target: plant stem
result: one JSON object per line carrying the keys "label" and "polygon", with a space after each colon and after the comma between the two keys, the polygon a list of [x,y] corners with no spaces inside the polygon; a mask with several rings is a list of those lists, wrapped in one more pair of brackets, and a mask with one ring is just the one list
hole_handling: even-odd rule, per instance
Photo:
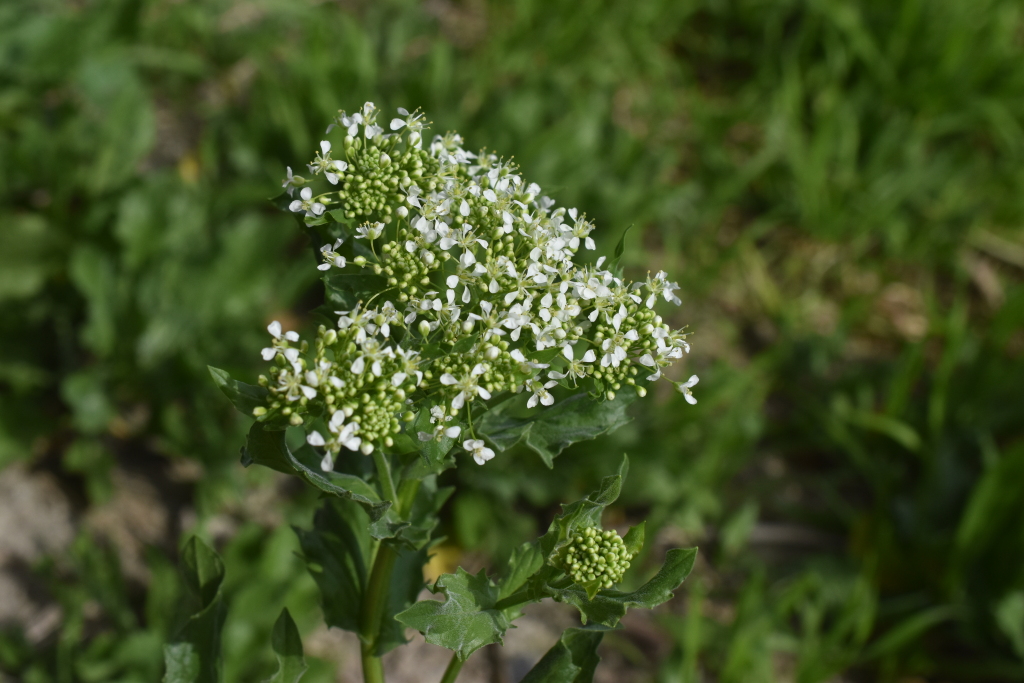
{"label": "plant stem", "polygon": [[362,643],[361,650],[361,657],[364,683],[385,683],[382,660],[374,654],[374,645],[370,643]]}
{"label": "plant stem", "polygon": [[440,683],[454,683],[463,665],[463,661],[459,660],[458,656],[453,653],[452,657],[445,671]]}
{"label": "plant stem", "polygon": [[398,498],[394,482],[392,476],[390,464],[388,456],[379,449],[374,449],[372,455],[377,472],[381,487],[381,493],[384,499],[392,501],[394,504],[398,504]]}
{"label": "plant stem", "polygon": [[[397,557],[396,552],[388,544],[378,543],[362,605],[361,632],[361,654],[364,683],[385,683],[382,663],[376,652],[377,640],[387,608],[391,576]],[[384,497],[394,502],[395,511],[403,517],[411,507],[420,484],[419,480],[401,480],[397,491],[393,480],[388,456],[376,449],[373,456]]]}

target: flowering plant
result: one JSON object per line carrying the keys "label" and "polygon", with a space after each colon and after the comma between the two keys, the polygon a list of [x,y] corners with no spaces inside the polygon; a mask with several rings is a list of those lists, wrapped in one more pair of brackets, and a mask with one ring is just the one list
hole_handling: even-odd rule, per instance
{"label": "flowering plant", "polygon": [[[689,350],[686,330],[673,329],[655,310],[660,300],[678,304],[677,286],[662,271],[639,282],[626,282],[618,269],[621,240],[612,259],[578,260],[581,251],[594,250],[593,225],[580,211],[560,207],[520,176],[515,165],[490,153],[465,151],[462,138],[453,132],[425,143],[423,114],[400,109],[385,133],[373,103],[352,115],[341,112],[327,132],[344,133],[340,152],[323,140],[306,177],[288,171],[278,205],[292,214],[311,240],[325,289],[325,305],[315,312],[322,320],[311,343],[273,321],[263,357],[271,366],[252,386],[211,367],[214,379],[239,409],[255,418],[242,459],[299,476],[328,495],[311,531],[300,531],[302,550],[321,589],[327,624],[356,631],[361,638],[365,681],[383,681],[380,655],[405,641],[405,626],[419,630],[427,641],[455,651],[444,681],[453,681],[463,661],[480,646],[500,641],[524,605],[548,597],[577,606],[586,629],[571,629],[539,665],[536,681],[556,670],[576,681],[590,681],[603,628],[613,627],[630,606],[652,607],[668,598],[691,569],[696,549],[672,550],[658,575],[634,593],[613,589],[643,544],[643,524],[624,535],[601,529],[601,511],[618,496],[627,462],[589,497],[565,507],[544,536],[514,551],[506,572],[496,579],[463,571],[440,577],[431,589],[447,599],[415,602],[439,510],[451,492],[436,480],[463,453],[481,466],[522,441],[549,465],[566,445],[594,437],[625,422],[625,408]],[[675,385],[692,404],[696,376]]]}

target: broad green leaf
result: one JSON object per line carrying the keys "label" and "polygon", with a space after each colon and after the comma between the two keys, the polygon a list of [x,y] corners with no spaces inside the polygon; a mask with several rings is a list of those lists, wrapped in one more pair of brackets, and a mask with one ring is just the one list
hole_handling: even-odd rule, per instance
{"label": "broad green leaf", "polygon": [[164,645],[165,674],[163,679],[164,683],[194,683],[199,679],[200,669],[200,663],[198,654],[192,643],[181,642],[177,643]]}
{"label": "broad green leaf", "polygon": [[640,552],[643,546],[645,538],[645,526],[646,522],[642,522],[638,525],[631,527],[627,533],[623,536],[623,540],[626,550],[633,556]]}
{"label": "broad green leaf", "polygon": [[578,394],[558,402],[547,408],[529,411],[524,418],[516,415],[521,411],[526,399],[522,396],[514,397],[490,409],[477,423],[477,432],[484,436],[502,451],[509,449],[521,440],[539,455],[549,467],[553,467],[553,460],[563,449],[574,443],[592,439],[601,434],[618,428],[632,420],[626,414],[626,408],[638,397],[634,391],[623,390],[612,400],[597,400],[585,394]]}
{"label": "broad green leaf", "polygon": [[624,456],[617,474],[603,478],[598,489],[579,501],[562,506],[563,511],[553,519],[546,534],[540,540],[540,546],[549,563],[559,558],[559,552],[579,530],[589,527],[600,527],[603,510],[618,498],[624,480],[628,472],[628,457]]}
{"label": "broad green leaf", "polygon": [[310,531],[295,528],[308,569],[320,589],[325,622],[329,625],[358,633],[361,606],[369,569],[368,565],[372,542],[368,530],[369,518],[364,509],[351,500],[326,498],[314,517],[313,527]]}
{"label": "broad green leaf", "polygon": [[588,599],[586,592],[582,587],[571,585],[564,587],[548,586],[549,595],[558,601],[573,605],[579,610],[584,624],[591,621],[608,626],[615,626],[629,608],[636,607],[650,609],[665,602],[673,597],[673,592],[691,572],[697,552],[696,548],[668,550],[665,562],[659,571],[652,579],[635,591],[627,593],[613,590],[602,590],[592,599]]}
{"label": "broad green leaf", "polygon": [[396,617],[415,603],[424,586],[423,567],[427,562],[427,549],[424,547],[416,550],[391,548],[397,555],[390,579],[387,608],[374,644],[375,655],[380,656],[399,646],[406,644],[409,640],[405,637],[406,627]]}
{"label": "broad green leaf", "polygon": [[268,390],[262,386],[248,384],[235,380],[225,371],[211,366],[207,366],[210,373],[215,383],[239,411],[249,417],[253,417],[253,409],[259,406],[265,406]]}
{"label": "broad green leaf", "polygon": [[544,556],[537,542],[525,543],[515,550],[509,560],[506,572],[499,585],[498,599],[503,600],[511,596],[523,587],[529,579],[539,571],[544,564]]}
{"label": "broad green leaf", "polygon": [[366,301],[387,287],[386,278],[374,274],[369,268],[360,268],[353,266],[351,272],[343,271],[333,268],[323,277],[325,288],[325,303],[349,310],[355,306],[359,301]]}
{"label": "broad green leaf", "polygon": [[299,683],[308,668],[304,658],[303,648],[299,632],[286,607],[282,611],[273,628],[271,640],[273,649],[278,662],[278,671],[264,683]]}
{"label": "broad green leaf", "polygon": [[486,575],[484,570],[473,576],[460,567],[455,574],[443,574],[431,589],[435,593],[442,592],[445,597],[445,601],[426,600],[418,602],[395,618],[402,623],[421,632],[428,643],[451,649],[463,661],[479,648],[492,643],[500,643],[511,622],[505,612],[494,607],[498,597],[498,588]]}
{"label": "broad green leaf", "polygon": [[185,545],[182,554],[183,573],[186,584],[193,593],[199,597],[200,603],[203,608],[209,606],[217,597],[224,575],[224,564],[216,552],[193,535]]}
{"label": "broad green leaf", "polygon": [[[312,530],[295,529],[308,569],[320,589],[325,622],[329,625],[359,633],[363,597],[368,578],[372,542],[370,518],[364,508],[353,501],[339,498],[325,498],[322,507],[316,513]],[[405,642],[404,629],[393,616],[407,608],[415,601],[423,586],[422,567],[426,562],[426,549],[389,548],[398,555],[390,579],[388,608],[375,641],[376,653],[382,654]]]}
{"label": "broad green leaf", "polygon": [[357,476],[335,472],[325,473],[319,468],[319,456],[312,448],[304,447],[293,453],[286,444],[284,431],[270,431],[257,421],[251,427],[242,451],[242,465],[247,466],[256,463],[284,473],[298,476],[325,493],[355,501],[365,508],[374,522],[382,518],[391,506],[392,501],[381,501],[377,492],[366,482]]}
{"label": "broad green leaf", "polygon": [[165,683],[215,683],[220,680],[220,639],[226,613],[226,606],[219,590],[224,576],[223,563],[214,551],[197,538],[193,536],[186,544],[182,553],[182,571],[185,581],[199,609],[191,615],[164,649],[166,670]]}
{"label": "broad green leaf", "polygon": [[[400,521],[401,526],[393,536],[387,537],[392,544],[397,543],[415,551],[427,546],[438,523],[438,512],[453,492],[453,487],[437,487],[437,476],[429,475],[422,479],[410,509]],[[385,517],[393,517],[392,511]],[[381,536],[374,537],[385,538]]]}
{"label": "broad green leaf", "polygon": [[[454,465],[454,459],[447,456],[456,442],[455,438],[443,436],[438,440],[432,439],[425,441],[419,440],[418,433],[433,434],[435,425],[430,422],[431,416],[430,410],[435,404],[427,403],[420,411],[413,422],[408,428],[409,437],[415,441],[423,460],[426,471],[438,474]],[[446,426],[458,426],[457,422],[453,420]]]}
{"label": "broad green leaf", "polygon": [[520,683],[591,683],[599,660],[597,649],[607,629],[598,625],[584,628],[571,628],[566,630],[559,640],[527,674]]}

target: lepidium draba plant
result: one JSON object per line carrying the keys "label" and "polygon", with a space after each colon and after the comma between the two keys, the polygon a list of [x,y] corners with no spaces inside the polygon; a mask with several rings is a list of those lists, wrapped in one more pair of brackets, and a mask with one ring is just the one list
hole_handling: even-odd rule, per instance
{"label": "lepidium draba plant", "polygon": [[[515,550],[501,574],[443,574],[429,589],[445,599],[416,602],[439,510],[452,491],[438,485],[438,475],[453,466],[483,467],[521,441],[552,466],[554,457],[568,444],[594,437],[627,421],[624,409],[655,381],[670,381],[663,371],[690,350],[685,330],[671,328],[658,313],[660,305],[681,303],[663,271],[629,283],[618,272],[621,240],[612,259],[591,258],[593,224],[578,209],[558,207],[536,184],[525,181],[514,164],[489,152],[471,153],[454,132],[427,141],[423,114],[402,110],[384,126],[372,102],[353,114],[340,112],[302,176],[288,169],[278,207],[291,213],[309,237],[325,288],[325,304],[313,313],[322,321],[311,340],[272,322],[263,358],[270,366],[252,386],[211,367],[214,379],[239,409],[255,419],[243,450],[243,465],[258,464],[301,477],[326,495],[310,531],[298,531],[303,555],[321,591],[326,624],[358,633],[366,682],[384,681],[380,656],[404,642],[407,627],[455,653],[442,681],[454,681],[463,662],[479,647],[500,641],[526,604],[549,598],[577,607],[584,627],[568,630],[525,680],[592,680],[599,640],[632,607],[650,608],[667,600],[692,568],[696,549],[672,549],[657,574],[635,592],[615,590],[643,543],[643,523],[622,535],[601,526],[602,510],[617,498],[628,462],[585,499],[566,505],[542,537]],[[691,404],[697,376],[674,384]]]}

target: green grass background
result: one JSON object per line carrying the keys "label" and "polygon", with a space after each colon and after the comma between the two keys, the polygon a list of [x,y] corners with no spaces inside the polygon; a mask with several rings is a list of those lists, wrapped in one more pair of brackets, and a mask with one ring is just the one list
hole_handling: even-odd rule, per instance
{"label": "green grass background", "polygon": [[[531,534],[559,502],[586,491],[627,451],[634,457],[620,518],[648,517],[662,537],[701,544],[701,561],[674,605],[656,618],[669,647],[640,670],[657,682],[1024,680],[1024,6],[1012,0],[465,0],[308,2],[304,0],[7,0],[0,4],[0,467],[16,463],[56,473],[81,499],[82,514],[111,500],[118,468],[201,467],[202,475],[160,493],[195,511],[199,533],[227,509],[238,522],[224,548],[232,605],[224,643],[227,680],[257,680],[270,671],[269,629],[284,603],[308,633],[316,621],[316,592],[296,558],[290,529],[269,529],[238,502],[270,480],[237,464],[244,423],[212,385],[206,363],[255,377],[267,322],[278,316],[301,326],[320,295],[302,238],[265,200],[277,193],[284,168],[307,161],[332,115],[371,99],[384,108],[423,107],[439,132],[457,128],[469,144],[514,156],[526,176],[567,206],[579,206],[597,220],[599,247],[608,252],[628,225],[626,271],[666,270],[682,283],[683,303],[671,320],[692,326],[694,350],[679,375],[700,374],[695,408],[668,392],[652,392],[627,428],[562,455],[553,476],[526,451],[458,470],[460,493],[446,510],[446,530],[457,548],[494,559]],[[158,681],[161,649],[179,589],[172,547],[147,550],[148,583],[124,581],[113,547],[83,530],[69,552],[32,568],[66,612],[58,634],[32,647],[15,627],[0,637],[0,672],[28,681]],[[308,525],[313,496],[293,489],[282,501],[279,521]],[[322,662],[311,677],[331,680]]]}

